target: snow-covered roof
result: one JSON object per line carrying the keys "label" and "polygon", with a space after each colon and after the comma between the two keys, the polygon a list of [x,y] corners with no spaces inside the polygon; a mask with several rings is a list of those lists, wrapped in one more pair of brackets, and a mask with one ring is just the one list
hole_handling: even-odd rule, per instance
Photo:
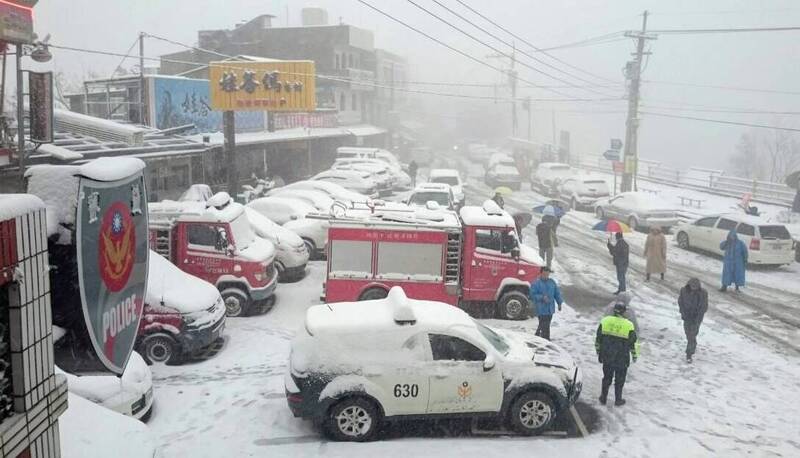
{"label": "snow-covered roof", "polygon": [[39,197],[29,194],[0,194],[0,221],[9,220],[28,213],[45,208],[45,204]]}
{"label": "snow-covered roof", "polygon": [[723,213],[716,215],[709,215],[702,217],[704,218],[710,216],[716,216],[721,217],[735,221],[744,223],[755,226],[762,225],[783,225],[785,224],[774,222],[768,222],[765,218],[758,216],[749,215],[741,213]]}
{"label": "snow-covered roof", "polygon": [[198,221],[217,222],[224,223],[232,221],[242,214],[243,210],[243,206],[237,202],[232,202],[222,209],[217,209],[213,207],[206,208],[206,202],[164,200],[160,202],[154,202],[148,203],[148,211],[150,220],[152,221],[180,219],[186,221]]}
{"label": "snow-covered roof", "polygon": [[387,298],[378,300],[325,304],[313,306],[307,310],[305,324],[307,332],[313,336],[325,336],[345,334],[352,334],[367,331],[373,335],[377,332],[417,333],[423,331],[445,330],[453,326],[475,326],[474,322],[463,310],[445,303],[407,298],[402,288],[396,286],[390,290]]}
{"label": "snow-covered roof", "polygon": [[93,180],[106,182],[119,180],[135,174],[145,169],[146,165],[141,159],[129,157],[120,157],[114,158],[106,157],[102,157],[77,167],[76,175],[82,176]]}
{"label": "snow-covered roof", "polygon": [[[236,133],[235,140],[237,146],[257,145],[261,144],[279,142],[289,140],[299,140],[323,138],[348,136],[352,134],[343,128],[308,128],[300,127],[297,128],[277,130],[273,132],[252,132]],[[207,134],[198,134],[187,137],[189,139],[196,142],[202,142],[206,136],[209,138],[209,144],[216,146],[224,145],[224,136],[222,132]]]}
{"label": "snow-covered roof", "polygon": [[514,220],[507,212],[503,211],[498,214],[494,212],[488,212],[483,207],[473,206],[463,206],[460,211],[460,216],[465,225],[474,226],[503,227],[515,227]]}
{"label": "snow-covered roof", "polygon": [[429,179],[432,179],[436,177],[460,177],[458,170],[454,169],[448,169],[441,168],[437,169],[431,169],[429,173]]}
{"label": "snow-covered roof", "polygon": [[360,125],[346,126],[345,129],[351,134],[358,137],[363,137],[367,136],[378,135],[387,133],[387,130],[383,128],[368,124],[362,124]]}
{"label": "snow-covered roof", "polygon": [[538,167],[543,168],[573,168],[568,164],[564,163],[552,162],[542,162],[544,163],[540,163]]}

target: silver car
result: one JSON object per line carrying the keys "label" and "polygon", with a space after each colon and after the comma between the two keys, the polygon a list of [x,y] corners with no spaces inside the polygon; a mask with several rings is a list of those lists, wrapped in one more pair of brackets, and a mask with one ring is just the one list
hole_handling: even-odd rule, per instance
{"label": "silver car", "polygon": [[677,211],[658,197],[651,194],[639,192],[624,192],[610,198],[599,200],[595,206],[596,216],[600,219],[616,219],[629,225],[633,230],[640,229],[648,229],[652,227],[661,227],[666,233],[672,227],[678,224]]}

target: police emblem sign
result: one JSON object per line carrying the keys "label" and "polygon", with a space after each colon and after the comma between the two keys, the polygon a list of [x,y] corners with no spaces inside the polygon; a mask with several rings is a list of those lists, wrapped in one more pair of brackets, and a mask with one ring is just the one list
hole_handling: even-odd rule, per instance
{"label": "police emblem sign", "polygon": [[115,173],[80,176],[76,223],[77,229],[78,274],[80,286],[82,310],[91,342],[98,357],[107,370],[118,375],[123,373],[136,338],[145,298],[148,266],[148,240],[147,205],[145,199],[145,184],[141,168],[135,173],[125,176],[120,175],[137,168],[135,163],[133,167],[123,168]]}

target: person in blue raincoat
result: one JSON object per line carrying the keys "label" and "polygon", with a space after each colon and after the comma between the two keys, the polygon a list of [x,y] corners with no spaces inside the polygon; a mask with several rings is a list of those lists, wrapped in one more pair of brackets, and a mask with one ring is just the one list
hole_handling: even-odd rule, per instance
{"label": "person in blue raincoat", "polygon": [[720,249],[724,251],[722,278],[720,291],[725,292],[730,285],[735,284],[735,288],[737,292],[745,285],[746,268],[748,260],[748,250],[746,245],[743,241],[739,240],[735,230],[731,230],[728,235],[725,241],[720,243]]}
{"label": "person in blue raincoat", "polygon": [[556,303],[558,306],[558,310],[561,311],[563,302],[560,290],[555,280],[549,277],[552,270],[545,265],[541,270],[540,276],[532,283],[530,290],[530,298],[533,305],[534,312],[538,318],[538,326],[535,335],[550,340],[550,325],[556,309]]}

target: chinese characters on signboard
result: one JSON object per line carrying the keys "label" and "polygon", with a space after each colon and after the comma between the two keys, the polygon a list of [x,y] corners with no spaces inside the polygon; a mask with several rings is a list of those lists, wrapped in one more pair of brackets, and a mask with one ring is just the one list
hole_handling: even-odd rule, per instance
{"label": "chinese characters on signboard", "polygon": [[17,44],[24,43],[32,43],[34,34],[33,29],[33,12],[32,8],[36,3],[36,1],[30,0],[4,0],[0,2],[0,41]]}
{"label": "chinese characters on signboard", "polygon": [[229,111],[313,111],[316,107],[314,61],[265,61],[263,62],[212,62],[210,68],[210,78],[211,106],[214,110]]}

